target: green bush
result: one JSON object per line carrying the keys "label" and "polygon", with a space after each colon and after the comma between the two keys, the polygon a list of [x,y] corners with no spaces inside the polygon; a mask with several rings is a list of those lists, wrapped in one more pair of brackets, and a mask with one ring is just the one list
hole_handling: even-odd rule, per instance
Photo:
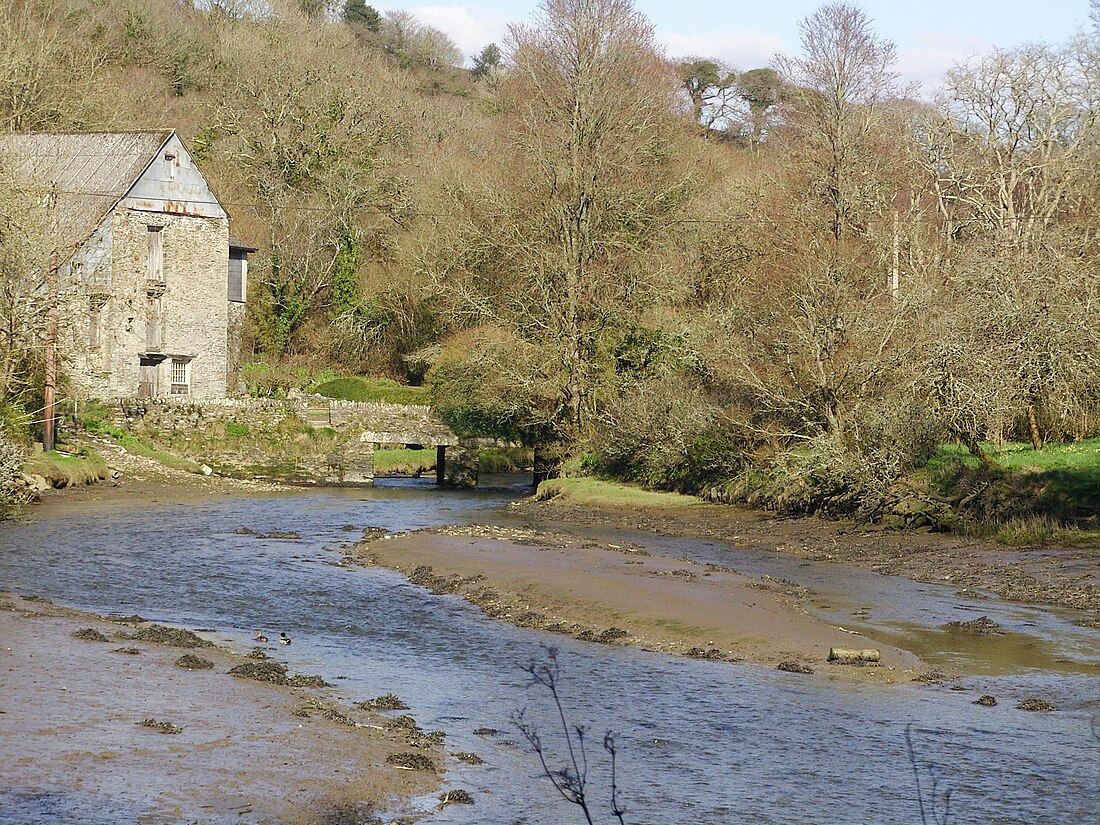
{"label": "green bush", "polygon": [[428,393],[425,388],[405,386],[389,379],[370,379],[359,377],[347,377],[329,380],[314,387],[313,391],[320,395],[330,398],[358,402],[384,402],[396,404],[425,405],[429,403]]}
{"label": "green bush", "polygon": [[246,424],[231,422],[226,424],[226,436],[234,438],[244,438],[250,436],[250,427]]}
{"label": "green bush", "polygon": [[718,483],[732,477],[742,464],[743,446],[733,428],[722,418],[718,409],[698,391],[684,389],[676,380],[644,382],[629,388],[606,411],[601,421],[594,447],[598,452],[597,470],[603,474],[658,489],[695,493],[706,485]]}
{"label": "green bush", "polygon": [[23,450],[19,447],[5,423],[0,423],[0,519],[12,508],[25,500],[25,489],[22,483],[22,467],[24,459]]}

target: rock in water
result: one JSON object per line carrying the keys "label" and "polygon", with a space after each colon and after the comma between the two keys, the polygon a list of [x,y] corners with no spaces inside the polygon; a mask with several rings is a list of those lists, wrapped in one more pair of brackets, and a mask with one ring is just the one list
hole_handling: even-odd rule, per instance
{"label": "rock in water", "polygon": [[990,635],[1003,635],[1004,631],[1003,627],[993,620],[986,616],[981,616],[979,618],[967,621],[956,621],[948,623],[947,627],[957,630],[977,635],[989,636]]}

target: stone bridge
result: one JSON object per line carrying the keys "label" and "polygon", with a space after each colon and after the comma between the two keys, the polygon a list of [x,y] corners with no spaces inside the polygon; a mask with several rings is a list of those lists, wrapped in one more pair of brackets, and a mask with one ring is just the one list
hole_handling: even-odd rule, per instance
{"label": "stone bridge", "polygon": [[186,397],[135,398],[120,401],[113,409],[115,424],[130,429],[141,420],[164,432],[198,430],[213,424],[245,425],[258,430],[273,428],[292,415],[315,429],[331,429],[338,434],[338,448],[315,460],[302,475],[319,483],[346,486],[368,486],[374,481],[374,451],[378,445],[411,445],[437,449],[437,485],[448,488],[468,488],[477,486],[479,450],[484,446],[496,446],[498,442],[481,439],[463,439],[456,435],[429,406],[345,401],[316,396],[299,395],[286,400],[245,398],[195,401]]}
{"label": "stone bridge", "polygon": [[[447,488],[471,488],[477,486],[480,447],[490,445],[479,439],[461,439],[445,424],[429,405],[400,405],[381,402],[353,402],[315,397],[306,400],[305,419],[314,427],[329,427],[339,430],[350,429],[358,431],[358,445],[350,443],[341,458],[342,472],[340,483],[369,483],[373,481],[373,451],[378,445],[411,445],[436,448],[437,485]],[[369,464],[369,479],[364,476]]]}

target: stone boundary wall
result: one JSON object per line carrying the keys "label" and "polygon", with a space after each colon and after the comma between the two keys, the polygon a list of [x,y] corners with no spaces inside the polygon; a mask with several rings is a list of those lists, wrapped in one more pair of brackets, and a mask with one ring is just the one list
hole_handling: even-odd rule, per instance
{"label": "stone boundary wall", "polygon": [[357,402],[302,395],[288,399],[242,398],[208,399],[198,400],[187,397],[127,398],[111,404],[116,424],[126,426],[152,415],[161,426],[195,425],[202,421],[220,420],[264,428],[292,414],[315,427],[330,427],[337,430],[356,429],[364,431],[379,443],[414,443],[426,446],[457,445],[460,439],[440,420],[431,407],[424,405],[401,405],[382,402]]}

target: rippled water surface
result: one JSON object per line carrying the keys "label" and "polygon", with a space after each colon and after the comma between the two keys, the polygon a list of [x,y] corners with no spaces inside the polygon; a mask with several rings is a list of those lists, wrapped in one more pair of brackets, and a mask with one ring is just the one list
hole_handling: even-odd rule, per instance
{"label": "rippled water surface", "polygon": [[[521,490],[502,487],[471,494],[439,493],[427,481],[382,483],[372,491],[318,491],[197,503],[99,506],[0,527],[0,587],[103,613],[124,612],[193,628],[211,628],[213,637],[245,649],[255,627],[290,633],[295,644],[277,652],[296,670],[323,675],[345,699],[356,701],[393,690],[407,700],[424,728],[446,731],[448,751],[477,751],[484,766],[452,765],[446,783],[475,793],[476,806],[448,806],[433,822],[568,823],[583,821],[539,777],[509,720],[515,710],[526,706],[548,725],[546,697],[528,688],[521,667],[549,643],[562,648],[567,705],[597,736],[611,726],[619,731],[629,823],[919,824],[913,770],[906,755],[904,728],[911,721],[923,780],[952,788],[956,823],[1100,823],[1100,745],[1089,728],[1095,700],[1100,699],[1096,634],[1071,625],[1069,617],[1025,607],[967,600],[946,589],[815,564],[680,539],[644,538],[653,549],[792,579],[820,591],[815,610],[829,621],[933,648],[918,626],[987,612],[1048,653],[1010,667],[990,662],[984,674],[961,683],[968,688],[844,686],[750,666],[711,663],[586,643],[496,623],[457,598],[431,595],[388,570],[340,568],[338,547],[369,525],[395,531],[452,523],[511,519],[503,506]],[[25,823],[27,811],[53,805],[51,822],[137,822],[141,800],[114,800],[114,820],[77,795],[20,802],[24,814],[11,812],[14,789],[0,789],[0,823]],[[1031,715],[1013,708],[1020,697],[1049,694],[1063,710]],[[298,530],[302,540],[269,540],[234,533],[241,526],[259,533]],[[989,710],[971,704],[978,691],[996,693],[1002,704]],[[595,769],[596,805],[606,804],[604,776]],[[943,656],[979,660],[982,652],[950,649]],[[497,736],[475,736],[479,726],[500,729]]]}

